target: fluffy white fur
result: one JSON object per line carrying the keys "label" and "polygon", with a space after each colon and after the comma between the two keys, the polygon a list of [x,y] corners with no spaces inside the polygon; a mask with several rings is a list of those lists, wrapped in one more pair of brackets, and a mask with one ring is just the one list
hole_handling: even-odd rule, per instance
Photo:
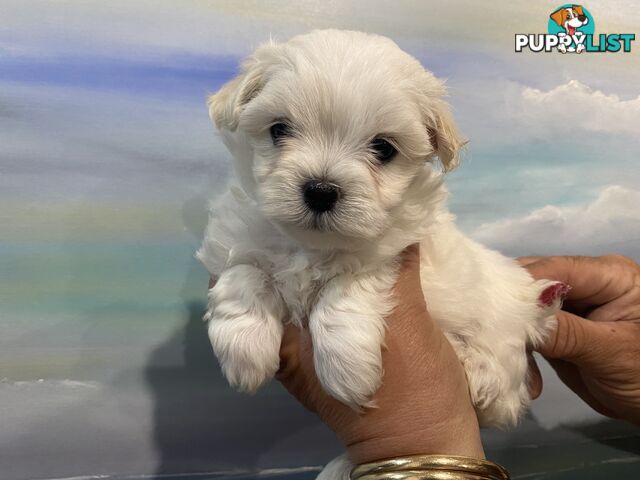
{"label": "fluffy white fur", "polygon": [[[443,175],[431,166],[437,157],[446,171],[456,167],[463,141],[443,100],[444,85],[388,38],[357,32],[325,30],[298,36],[285,43],[261,45],[244,63],[241,74],[209,99],[210,114],[234,158],[238,182],[212,204],[205,240],[196,255],[218,280],[209,293],[209,307],[205,317],[213,347],[230,385],[251,393],[273,377],[277,369],[283,324],[308,325],[313,339],[315,367],[322,386],[334,397],[356,408],[366,405],[382,381],[381,348],[385,332],[384,318],[394,306],[390,290],[396,280],[399,253],[410,244],[420,242],[422,287],[431,313],[453,345],[466,370],[472,397],[483,425],[502,426],[515,423],[528,402],[526,348],[539,342],[551,325],[561,300],[554,297],[550,306],[540,304],[539,297],[554,282],[533,280],[517,263],[466,238],[455,226],[454,217],[447,211]],[[300,186],[309,179],[327,179],[340,186],[341,196],[333,211],[317,214],[306,207]],[[376,137],[384,137],[394,144],[399,153],[387,164],[376,161],[369,143]],[[332,463],[320,478],[348,478],[349,462],[344,456]],[[269,127],[285,118],[293,132],[278,146],[272,141]]]}

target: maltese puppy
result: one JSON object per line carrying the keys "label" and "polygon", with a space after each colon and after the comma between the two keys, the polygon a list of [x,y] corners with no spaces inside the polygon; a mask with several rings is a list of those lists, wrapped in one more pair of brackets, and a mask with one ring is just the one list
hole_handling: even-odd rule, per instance
{"label": "maltese puppy", "polygon": [[[284,322],[307,327],[312,337],[317,378],[330,395],[356,409],[366,407],[381,383],[385,318],[395,306],[391,290],[397,277],[400,253],[411,244],[420,243],[421,283],[430,312],[455,349],[466,372],[473,401],[482,425],[503,426],[516,423],[528,402],[526,349],[539,343],[551,327],[567,286],[549,280],[535,281],[516,262],[469,239],[458,230],[447,208],[443,173],[456,168],[464,142],[443,99],[444,85],[388,38],[359,32],[323,30],[295,37],[287,42],[262,44],[243,64],[241,73],[208,100],[210,115],[235,161],[237,181],[212,204],[204,241],[196,256],[218,281],[210,291],[206,318],[211,344],[229,383],[241,391],[253,392],[272,378],[279,367],[279,352]],[[332,463],[320,478],[345,478],[349,462],[344,458]],[[437,158],[442,169],[433,167]]]}

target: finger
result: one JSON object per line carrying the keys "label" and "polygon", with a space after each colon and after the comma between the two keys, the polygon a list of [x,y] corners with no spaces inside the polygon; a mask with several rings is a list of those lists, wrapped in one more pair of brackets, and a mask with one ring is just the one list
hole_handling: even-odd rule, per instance
{"label": "finger", "polygon": [[[527,264],[526,268],[533,277],[537,279],[544,278],[561,281],[572,287],[565,301],[565,308],[584,317],[596,307],[611,303],[623,296],[622,305],[616,307],[614,311],[620,312],[620,306],[627,306],[638,303],[640,299],[635,291],[630,291],[630,287],[637,283],[638,269],[634,262],[619,256],[590,257],[582,256],[555,256],[553,257],[543,257],[537,261]],[[604,315],[596,316],[599,321],[614,321],[610,311]]]}
{"label": "finger", "polygon": [[596,322],[610,322],[623,321],[638,322],[640,319],[640,289],[634,286],[631,290],[623,294],[618,298],[607,303],[585,311],[584,317]]}
{"label": "finger", "polygon": [[585,365],[596,365],[603,355],[602,346],[607,345],[610,340],[608,336],[609,330],[606,324],[593,322],[568,312],[561,311],[557,315],[557,321],[556,328],[551,332],[546,340],[537,350],[547,358],[564,360]]}
{"label": "finger", "polygon": [[584,275],[584,271],[576,272],[577,264],[581,257],[565,256],[550,256],[548,257],[523,257],[530,260],[537,259],[534,261],[527,261],[523,265],[535,279],[545,279],[556,280],[572,286],[571,299],[584,294],[584,290],[589,290],[589,285],[583,281]]}
{"label": "finger", "polygon": [[539,256],[524,256],[516,259],[516,260],[521,266],[525,267],[533,263],[540,261],[543,257]]}
{"label": "finger", "polygon": [[280,350],[280,368],[276,374],[276,378],[281,381],[286,378],[299,368],[300,361],[300,357],[299,353],[300,349],[301,329],[295,326],[289,324],[284,327],[282,340]]}
{"label": "finger", "polygon": [[549,363],[556,372],[559,378],[575,393],[592,408],[602,415],[614,417],[614,413],[594,397],[583,382],[579,369],[573,364],[561,360],[547,359]]}
{"label": "finger", "polygon": [[401,259],[401,266],[399,275],[397,280],[396,287],[404,287],[409,286],[413,288],[420,285],[420,261],[419,244],[413,244],[408,247],[402,252]]}
{"label": "finger", "polygon": [[394,288],[394,294],[398,300],[397,308],[408,310],[412,309],[417,312],[426,310],[426,306],[424,296],[421,285],[420,272],[420,262],[419,245],[415,244],[406,248],[401,255],[401,261],[400,270]]}
{"label": "finger", "polygon": [[575,297],[579,295],[577,294],[574,287],[575,281],[571,274],[573,270],[572,262],[575,257],[555,256],[526,256],[517,259],[521,266],[525,268],[533,278],[537,280],[542,279],[556,280],[561,282],[570,287],[563,300],[563,309],[584,317],[588,311],[587,307],[576,305]]}
{"label": "finger", "polygon": [[276,375],[276,379],[309,410],[316,411],[321,403],[326,401],[326,395],[323,391],[316,376],[313,364],[313,357],[309,332],[305,329],[290,324],[285,326],[280,351],[280,367]]}
{"label": "finger", "polygon": [[536,399],[540,396],[543,387],[543,383],[542,376],[536,361],[531,352],[528,352],[527,355],[528,364],[529,366],[527,376],[528,374],[528,388],[531,399]]}

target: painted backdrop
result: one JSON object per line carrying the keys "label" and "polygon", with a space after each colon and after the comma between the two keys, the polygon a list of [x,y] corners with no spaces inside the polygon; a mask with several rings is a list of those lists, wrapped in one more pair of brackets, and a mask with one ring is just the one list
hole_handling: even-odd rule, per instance
{"label": "painted backdrop", "polygon": [[[451,103],[463,131],[471,140],[462,167],[450,176],[451,205],[466,233],[511,255],[557,253],[624,253],[640,261],[640,44],[629,54],[514,53],[514,33],[545,33],[550,12],[560,5],[547,1],[337,1],[62,1],[0,0],[0,479],[131,476],[282,470],[296,473],[290,478],[311,478],[314,469],[340,450],[332,435],[274,384],[252,398],[229,391],[221,378],[200,320],[206,296],[207,275],[193,257],[206,221],[205,201],[225,187],[229,158],[206,117],[205,98],[236,73],[239,60],[270,35],[279,40],[314,28],[335,27],[387,34],[448,83]],[[631,478],[640,474],[638,430],[598,417],[564,388],[545,367],[545,392],[521,427],[513,432],[484,432],[489,455],[510,467],[516,478],[582,478],[586,470],[595,478]],[[596,32],[638,32],[640,15],[628,0],[591,0],[586,6],[596,20]]]}

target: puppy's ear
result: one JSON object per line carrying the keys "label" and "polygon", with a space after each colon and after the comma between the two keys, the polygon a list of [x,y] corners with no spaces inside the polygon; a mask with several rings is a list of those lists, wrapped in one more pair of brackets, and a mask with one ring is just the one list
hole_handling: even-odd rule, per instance
{"label": "puppy's ear", "polygon": [[573,10],[579,15],[583,15],[583,7],[580,5],[572,5]]}
{"label": "puppy's ear", "polygon": [[278,47],[274,42],[260,46],[242,65],[240,74],[222,87],[218,92],[209,97],[207,103],[209,110],[209,115],[217,128],[233,131],[237,128],[241,112],[246,105],[259,94],[266,83],[269,72],[277,61]]}
{"label": "puppy's ear", "polygon": [[565,10],[562,7],[551,14],[550,17],[558,26],[563,27],[564,27],[564,23],[563,19]]}
{"label": "puppy's ear", "polygon": [[460,155],[462,149],[467,142],[460,133],[454,121],[448,105],[443,100],[437,100],[430,110],[430,113],[427,127],[431,143],[439,159],[443,166],[445,172],[451,171],[457,167],[459,163]]}

